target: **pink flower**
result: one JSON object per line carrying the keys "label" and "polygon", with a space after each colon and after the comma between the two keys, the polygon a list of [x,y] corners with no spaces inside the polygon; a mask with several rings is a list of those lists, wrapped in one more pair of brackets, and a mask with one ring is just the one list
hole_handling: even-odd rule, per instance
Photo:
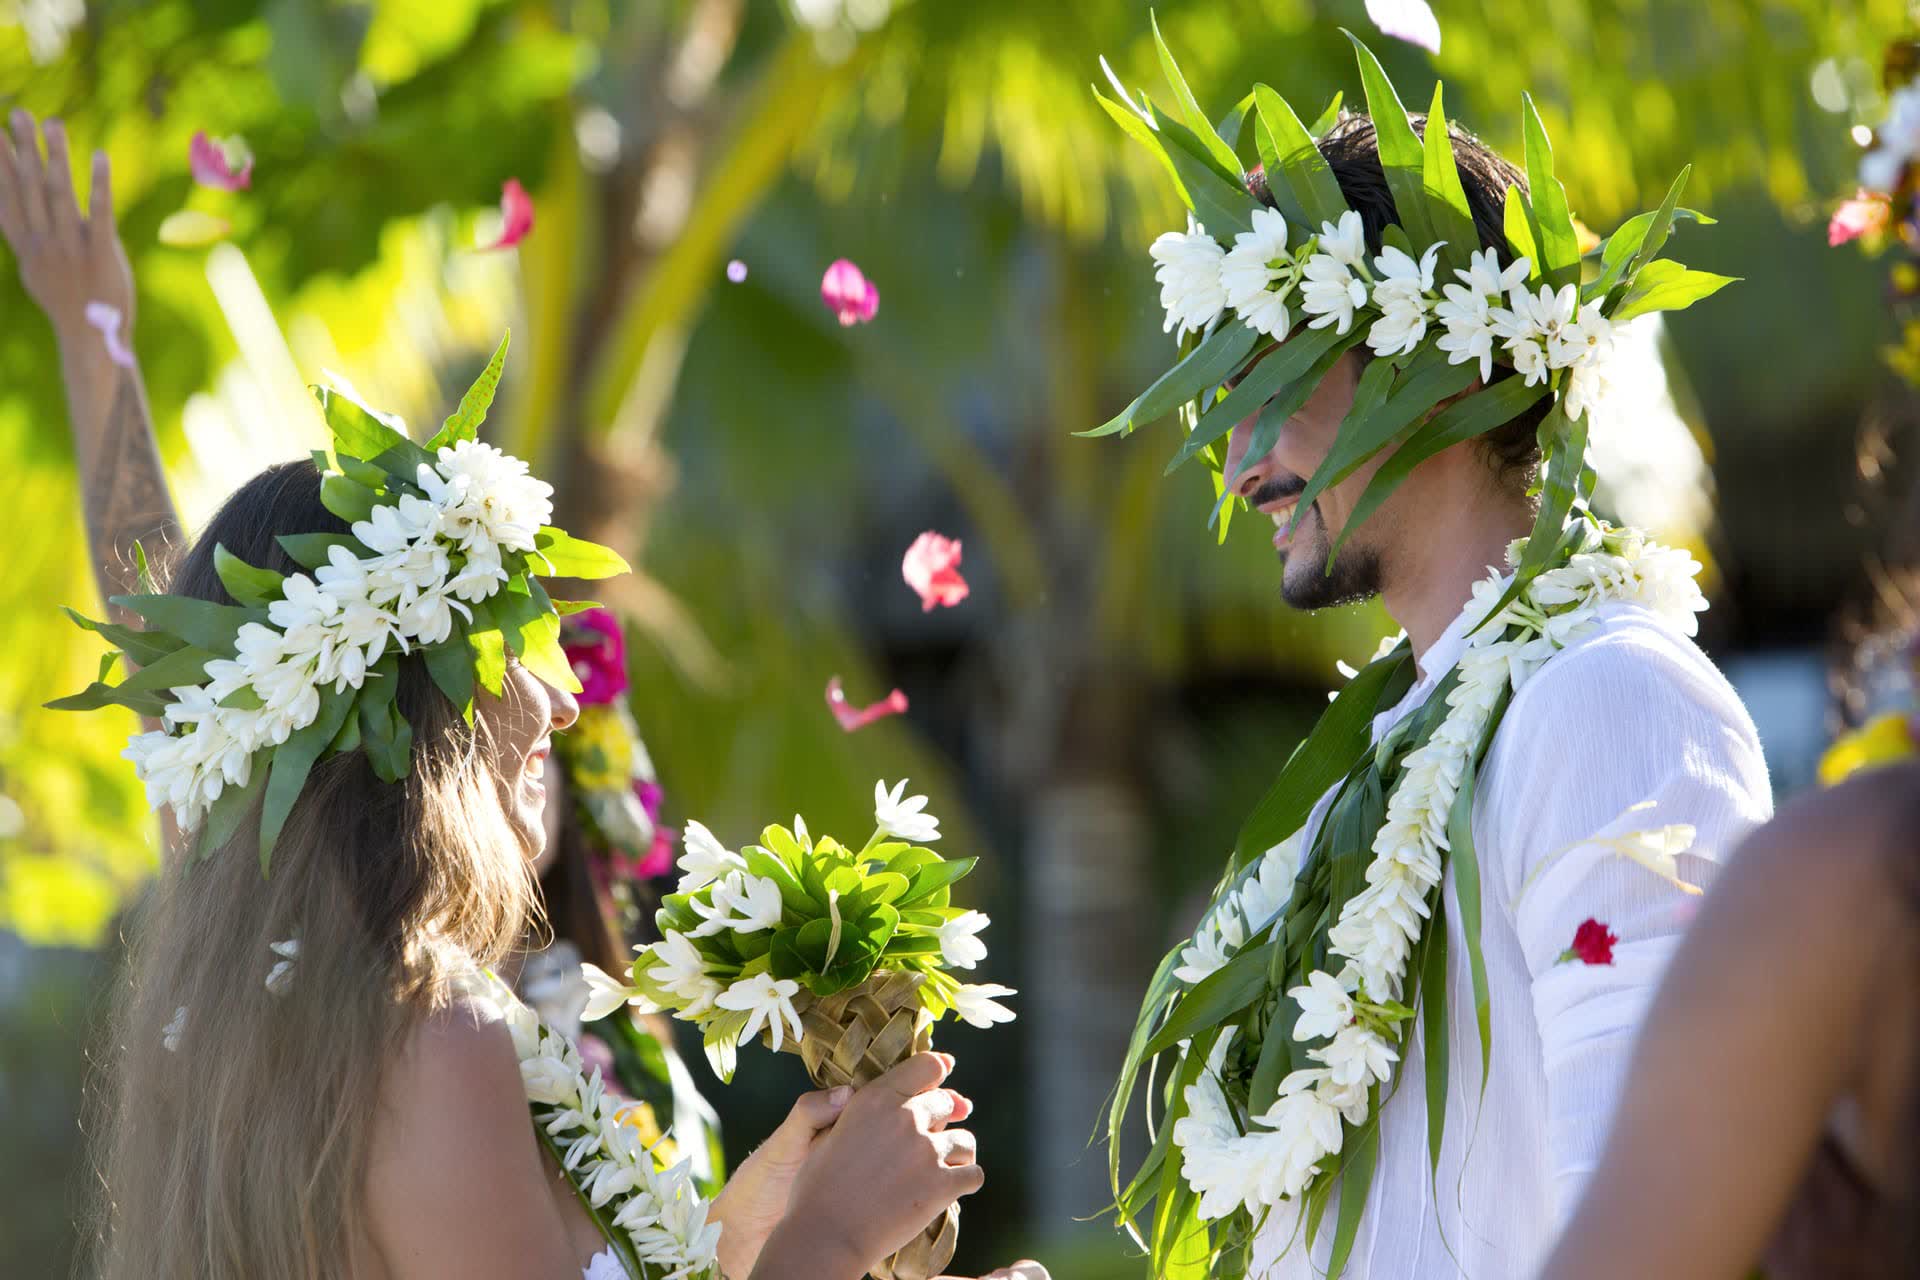
{"label": "pink flower", "polygon": [[634,792],[649,820],[657,822],[663,801],[664,791],[659,783],[642,781],[634,784]]}
{"label": "pink flower", "polygon": [[864,708],[857,708],[848,703],[840,678],[835,676],[830,679],[826,692],[827,702],[840,727],[847,732],[853,732],[885,717],[903,713],[908,709],[908,701],[903,692],[896,688],[885,698]]}
{"label": "pink flower", "polygon": [[905,581],[921,598],[924,611],[929,612],[938,605],[950,607],[957,605],[968,597],[970,589],[958,570],[962,555],[962,543],[931,531],[922,533],[909,548],[903,560],[902,570]]}
{"label": "pink flower", "polygon": [[1436,55],[1440,52],[1441,33],[1436,17],[1426,0],[1366,0],[1366,10],[1369,17],[1384,34],[1425,49]]}
{"label": "pink flower", "polygon": [[1886,229],[1892,213],[1889,197],[1861,188],[1855,196],[1839,205],[1833,214],[1828,227],[1829,247],[1837,247],[1867,234],[1879,234]]}
{"label": "pink flower", "polygon": [[1613,947],[1620,939],[1598,920],[1590,918],[1581,923],[1577,929],[1571,947],[1558,958],[1561,963],[1577,960],[1589,965],[1613,965]]}
{"label": "pink flower", "polygon": [[189,162],[192,179],[201,186],[231,192],[249,188],[254,159],[242,139],[232,138],[214,141],[203,130],[195,134],[190,144]]}
{"label": "pink flower", "polygon": [[562,650],[583,687],[577,697],[582,706],[605,705],[619,698],[628,688],[623,634],[618,621],[610,611],[598,608],[570,615],[563,621]]}
{"label": "pink flower", "polygon": [[656,828],[653,844],[647,854],[633,863],[630,869],[633,875],[642,879],[653,879],[668,875],[674,870],[675,860],[674,853],[677,843],[676,833],[664,828]]}
{"label": "pink flower", "polygon": [[876,313],[879,301],[878,289],[864,276],[859,267],[849,260],[842,258],[831,263],[822,279],[821,294],[824,304],[834,312],[843,326],[871,321]]}
{"label": "pink flower", "polygon": [[492,250],[511,248],[520,243],[534,228],[534,208],[530,197],[517,178],[509,178],[504,184],[500,204],[502,223],[498,240],[484,248]]}
{"label": "pink flower", "polygon": [[135,364],[133,353],[126,343],[122,334],[123,316],[119,309],[105,302],[93,301],[86,304],[84,311],[86,323],[95,328],[101,333],[108,356],[113,363],[124,368],[132,368]]}

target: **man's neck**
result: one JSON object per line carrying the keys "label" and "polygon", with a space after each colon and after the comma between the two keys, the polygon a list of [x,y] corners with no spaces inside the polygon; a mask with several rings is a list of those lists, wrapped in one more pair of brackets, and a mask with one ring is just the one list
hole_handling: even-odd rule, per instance
{"label": "man's neck", "polygon": [[1521,502],[1442,503],[1435,508],[1438,514],[1423,521],[1418,535],[1395,555],[1390,582],[1381,596],[1388,612],[1405,630],[1424,675],[1426,652],[1458,617],[1470,599],[1474,584],[1486,577],[1491,567],[1505,567],[1508,543],[1527,534],[1532,520]]}

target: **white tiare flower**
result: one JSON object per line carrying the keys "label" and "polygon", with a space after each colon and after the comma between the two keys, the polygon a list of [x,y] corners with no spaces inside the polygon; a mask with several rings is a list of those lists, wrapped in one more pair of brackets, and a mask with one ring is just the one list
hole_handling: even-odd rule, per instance
{"label": "white tiare flower", "polygon": [[698,891],[731,870],[744,869],[747,863],[740,855],[725,848],[704,824],[690,820],[685,825],[683,832],[683,852],[677,863],[683,873],[676,892],[684,894]]}
{"label": "white tiare flower", "polygon": [[668,929],[659,943],[653,945],[647,953],[655,963],[647,968],[650,977],[663,988],[686,1002],[677,1013],[681,1018],[691,1020],[712,1009],[723,986],[705,970],[705,959],[687,935]]}
{"label": "white tiare flower", "polygon": [[693,938],[708,936],[730,929],[737,933],[755,933],[779,926],[784,907],[778,884],[771,879],[737,869],[728,872],[713,888],[711,906],[694,899],[687,905],[704,920],[692,933]]}
{"label": "white tiare flower", "polygon": [[403,494],[396,503],[374,506],[366,519],[353,522],[351,528],[352,536],[377,556],[388,556],[406,552],[417,543],[430,541],[440,530],[440,514],[434,506],[410,494]]}
{"label": "white tiare flower", "polygon": [[1363,220],[1358,212],[1349,210],[1341,214],[1337,222],[1322,222],[1318,238],[1318,251],[1332,258],[1338,263],[1353,268],[1360,268],[1365,261],[1366,245]]}
{"label": "white tiare flower", "polygon": [[1507,341],[1506,346],[1510,353],[1514,370],[1523,376],[1526,385],[1535,385],[1548,379],[1550,371],[1543,348],[1540,343],[1531,339],[1514,338]]}
{"label": "white tiare flower", "polygon": [[1227,303],[1249,327],[1275,338],[1285,339],[1292,322],[1287,302],[1299,280],[1299,268],[1287,250],[1288,226],[1280,212],[1262,207],[1252,213],[1252,230],[1236,235],[1234,247],[1225,254],[1220,273]]}
{"label": "white tiare flower", "polygon": [[294,966],[299,954],[299,942],[296,937],[271,943],[269,948],[275,955],[281,957],[271,968],[265,980],[266,989],[276,997],[284,997],[290,990],[294,975]]}
{"label": "white tiare flower", "polygon": [[1343,1028],[1328,1044],[1308,1051],[1309,1055],[1329,1068],[1331,1082],[1337,1086],[1363,1085],[1388,1082],[1399,1055],[1384,1037],[1364,1026],[1355,1024]]}
{"label": "white tiare flower", "polygon": [[1556,368],[1577,366],[1602,361],[1611,353],[1615,339],[1614,325],[1601,311],[1597,304],[1587,303],[1572,320],[1560,326],[1558,332],[1549,339],[1547,349],[1549,364]]}
{"label": "white tiare flower", "polygon": [[1434,317],[1447,329],[1436,345],[1448,354],[1450,364],[1480,362],[1482,382],[1491,378],[1495,340],[1502,336],[1494,327],[1491,307],[1527,281],[1531,268],[1530,260],[1522,257],[1503,270],[1493,249],[1481,249],[1470,255],[1468,270],[1455,270],[1459,284],[1446,284],[1442,290],[1444,298],[1434,306]]}
{"label": "white tiare flower", "polygon": [[1238,895],[1239,910],[1250,936],[1266,926],[1278,916],[1290,900],[1297,867],[1301,833],[1297,833],[1270,849],[1263,855],[1256,873],[1243,884]]}
{"label": "white tiare flower", "polygon": [[778,1051],[783,1045],[783,1028],[788,1028],[796,1044],[803,1036],[802,1024],[792,999],[800,990],[798,981],[774,979],[768,972],[734,982],[714,1001],[719,1008],[750,1013],[750,1017],[738,1037],[738,1044],[747,1044],[763,1027],[769,1029],[773,1049]]}
{"label": "white tiare flower", "polygon": [[1300,1195],[1321,1171],[1321,1161],[1340,1152],[1343,1144],[1342,1116],[1339,1110],[1312,1088],[1303,1087],[1295,1072],[1282,1086],[1292,1083],[1292,1089],[1284,1088],[1268,1111],[1254,1118],[1254,1122],[1273,1131],[1258,1139],[1262,1157],[1259,1199],[1268,1204]]}
{"label": "white tiare flower", "polygon": [[569,1106],[577,1099],[579,1086],[578,1074],[561,1057],[548,1055],[524,1058],[520,1063],[523,1088],[530,1102],[553,1106]]}
{"label": "white tiare flower", "polygon": [[1197,984],[1226,966],[1246,938],[1244,925],[1234,900],[1230,896],[1203,920],[1190,944],[1182,950],[1180,965],[1172,972],[1175,978],[1190,985]]}
{"label": "white tiare flower", "polygon": [[267,609],[269,620],[284,633],[300,627],[325,625],[339,609],[338,601],[318,586],[313,579],[301,572],[285,576],[281,584],[283,598],[269,603]]}
{"label": "white tiare flower", "polygon": [[963,985],[953,995],[953,1005],[958,1016],[971,1025],[982,1028],[1014,1020],[1016,1015],[1010,1010],[996,1002],[997,998],[1018,994],[1014,989],[998,984]]}
{"label": "white tiare flower", "polygon": [[1182,1152],[1183,1176],[1200,1196],[1198,1215],[1211,1222],[1227,1216],[1253,1201],[1258,1179],[1258,1164],[1248,1158],[1247,1143],[1240,1135],[1216,1077],[1208,1071],[1183,1092],[1187,1112],[1173,1124],[1171,1139]]}
{"label": "white tiare flower", "polygon": [[591,963],[582,963],[579,970],[590,992],[580,1016],[581,1020],[587,1022],[597,1021],[610,1015],[622,1007],[631,1003],[637,1006],[651,1005],[644,995]]}
{"label": "white tiare flower", "polygon": [[1152,243],[1149,252],[1157,264],[1155,276],[1161,287],[1160,301],[1167,314],[1163,331],[1176,331],[1181,338],[1189,331],[1203,329],[1215,319],[1228,302],[1220,275],[1226,251],[1190,218],[1188,232],[1165,232]]}
{"label": "white tiare flower", "polygon": [[1570,283],[1557,292],[1548,284],[1542,282],[1537,293],[1531,293],[1521,284],[1509,291],[1508,307],[1491,309],[1490,316],[1497,333],[1508,341],[1509,348],[1514,349],[1517,343],[1536,342],[1547,348],[1560,338],[1563,327],[1571,323],[1578,305],[1578,287]]}
{"label": "white tiare flower", "polygon": [[1302,1008],[1293,1031],[1294,1040],[1305,1041],[1333,1037],[1353,1023],[1355,1012],[1351,994],[1338,980],[1324,971],[1316,970],[1309,972],[1307,984],[1288,989],[1287,996]]}
{"label": "white tiare flower", "polygon": [[917,844],[924,844],[939,839],[939,819],[923,812],[928,798],[920,795],[903,797],[909,780],[904,779],[889,791],[883,781],[875,784],[875,821],[880,830],[890,836]]}
{"label": "white tiare flower", "polygon": [[1317,252],[1309,257],[1302,271],[1301,298],[1302,311],[1313,317],[1309,327],[1317,329],[1335,325],[1337,334],[1344,335],[1353,327],[1356,311],[1367,306],[1368,294],[1364,281],[1355,275],[1352,267],[1326,252]]}
{"label": "white tiare flower", "polygon": [[1372,331],[1377,333],[1385,323],[1394,341],[1377,343],[1370,332],[1369,341],[1378,354],[1386,355],[1412,349],[1424,333],[1437,256],[1444,242],[1435,242],[1416,260],[1396,246],[1387,246],[1375,259],[1376,281],[1372,293],[1373,305],[1384,313]]}
{"label": "white tiare flower", "polygon": [[1583,363],[1573,367],[1568,374],[1564,396],[1566,416],[1571,420],[1578,420],[1605,401],[1610,386],[1604,363]]}
{"label": "white tiare flower", "polygon": [[976,935],[990,923],[989,917],[978,910],[969,910],[957,917],[943,923],[938,930],[938,939],[943,959],[950,968],[972,969],[987,955],[987,947]]}
{"label": "white tiare flower", "polygon": [[162,1046],[168,1052],[177,1052],[185,1030],[188,1011],[185,1005],[177,1007],[172,1018],[162,1029]]}
{"label": "white tiare flower", "polygon": [[465,439],[438,451],[435,469],[446,482],[444,490],[428,492],[447,524],[449,536],[464,548],[483,538],[508,551],[534,552],[537,531],[552,520],[552,486],[532,476],[525,462],[487,444]]}

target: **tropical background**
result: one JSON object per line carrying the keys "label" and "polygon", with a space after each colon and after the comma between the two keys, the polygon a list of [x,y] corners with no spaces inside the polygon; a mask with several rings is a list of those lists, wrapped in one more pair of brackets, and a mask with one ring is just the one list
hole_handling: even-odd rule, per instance
{"label": "tropical background", "polygon": [[[321,429],[305,385],[330,368],[412,422],[438,418],[510,327],[514,345],[490,437],[557,481],[560,524],[625,551],[640,571],[612,592],[634,654],[633,703],[673,805],[734,841],[798,809],[819,829],[862,831],[874,779],[908,775],[947,824],[942,850],[981,855],[969,901],[994,917],[984,978],[1021,989],[1010,1027],[941,1030],[978,1114],[989,1188],[968,1204],[957,1273],[1036,1253],[1068,1280],[1139,1274],[1141,1264],[1104,1223],[1105,1157],[1088,1142],[1152,963],[1193,920],[1239,823],[1340,677],[1389,627],[1376,607],[1300,617],[1283,609],[1268,538],[1243,523],[1217,545],[1199,475],[1160,479],[1171,441],[1073,439],[1130,399],[1169,356],[1145,245],[1181,219],[1172,190],[1093,100],[1103,70],[1164,100],[1145,0],[265,0],[0,0],[0,106],[65,117],[77,152],[107,149],[140,293],[139,347],[173,484],[191,525],[258,466],[304,452]],[[1745,282],[1642,337],[1627,395],[1597,445],[1612,510],[1696,550],[1716,598],[1704,638],[1754,708],[1781,791],[1801,786],[1848,704],[1828,678],[1847,626],[1874,604],[1909,496],[1899,466],[1914,406],[1881,357],[1894,338],[1880,264],[1828,243],[1828,223],[1886,106],[1879,59],[1914,19],[1903,0],[1435,0],[1437,54],[1379,30],[1420,5],[1357,0],[1162,0],[1156,14],[1207,108],[1222,114],[1258,79],[1310,112],[1356,84],[1343,26],[1370,40],[1410,102],[1446,80],[1450,115],[1517,153],[1522,89],[1541,107],[1576,214],[1602,235],[1694,165],[1687,201],[1719,222],[1683,230],[1685,260]],[[0,679],[0,1246],[9,1276],[66,1275],[86,1174],[76,1113],[118,914],[156,868],[154,820],[119,750],[132,724],[39,709],[90,679],[100,653],[56,609],[94,605],[52,337],[0,249],[0,467],[7,503]],[[737,1159],[805,1084],[794,1061],[761,1055],[719,1099]],[[901,553],[928,528],[962,541],[969,599],[929,613],[901,580]],[[190,138],[242,136],[256,160],[249,190],[210,191],[189,176]],[[880,298],[872,320],[843,328],[820,294],[835,259],[855,261]],[[844,733],[824,701],[832,676],[861,704],[901,689],[910,710]],[[531,193],[534,227],[515,247],[493,251],[507,179]]]}

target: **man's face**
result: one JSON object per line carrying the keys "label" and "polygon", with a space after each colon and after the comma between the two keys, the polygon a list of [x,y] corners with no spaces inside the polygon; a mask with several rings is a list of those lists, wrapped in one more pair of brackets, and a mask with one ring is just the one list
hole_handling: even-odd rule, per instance
{"label": "man's face", "polygon": [[[1300,515],[1290,538],[1287,531],[1295,522],[1295,503],[1313,472],[1330,453],[1340,424],[1351,406],[1362,364],[1351,352],[1340,359],[1299,412],[1288,419],[1267,455],[1252,461],[1235,483],[1235,491],[1257,510],[1275,518],[1275,545],[1284,560],[1282,596],[1291,607],[1305,610],[1336,606],[1378,595],[1382,588],[1378,535],[1385,512],[1379,512],[1344,545],[1329,574],[1326,567],[1329,550],[1385,457],[1378,454],[1347,478],[1322,492],[1308,511]],[[1250,445],[1257,412],[1234,427],[1226,461],[1226,472],[1231,476]]]}

